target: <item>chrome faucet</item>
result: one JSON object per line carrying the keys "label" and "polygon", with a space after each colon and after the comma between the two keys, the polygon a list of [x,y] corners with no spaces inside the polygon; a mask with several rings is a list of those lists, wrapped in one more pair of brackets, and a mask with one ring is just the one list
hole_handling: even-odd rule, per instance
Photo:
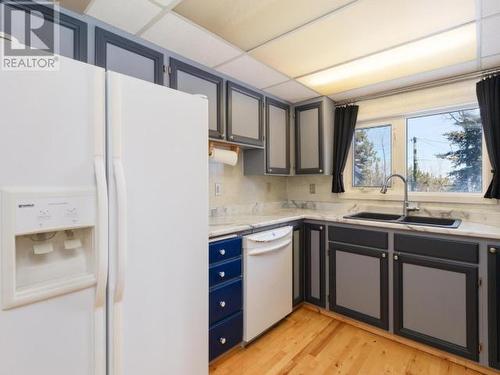
{"label": "chrome faucet", "polygon": [[386,194],[388,188],[388,184],[391,179],[395,177],[399,178],[403,181],[404,185],[404,192],[403,209],[403,213],[404,217],[408,216],[408,212],[411,211],[417,211],[420,209],[417,207],[409,207],[408,194],[408,185],[407,181],[405,177],[399,174],[393,174],[386,178],[385,182],[380,191],[382,194]]}

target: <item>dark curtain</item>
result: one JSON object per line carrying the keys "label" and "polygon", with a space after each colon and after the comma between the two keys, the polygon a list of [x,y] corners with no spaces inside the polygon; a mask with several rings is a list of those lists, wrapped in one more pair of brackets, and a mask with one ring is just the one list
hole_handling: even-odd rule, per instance
{"label": "dark curtain", "polygon": [[349,106],[335,107],[334,126],[333,153],[333,170],[332,193],[344,193],[343,173],[352,141],[356,124],[359,106],[353,105],[347,105]]}
{"label": "dark curtain", "polygon": [[485,79],[477,83],[476,87],[476,91],[479,104],[482,123],[487,149],[492,168],[493,178],[485,194],[485,198],[496,199],[500,199],[500,178],[498,169],[500,166],[500,76],[494,76]]}

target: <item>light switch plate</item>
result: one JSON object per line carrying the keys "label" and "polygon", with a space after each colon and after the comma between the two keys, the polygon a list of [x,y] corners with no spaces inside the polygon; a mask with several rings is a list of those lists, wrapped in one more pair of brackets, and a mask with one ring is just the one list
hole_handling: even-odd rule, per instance
{"label": "light switch plate", "polygon": [[222,184],[220,183],[215,183],[215,196],[221,196],[222,194]]}
{"label": "light switch plate", "polygon": [[309,190],[310,194],[315,194],[316,192],[316,184],[310,184],[309,186]]}

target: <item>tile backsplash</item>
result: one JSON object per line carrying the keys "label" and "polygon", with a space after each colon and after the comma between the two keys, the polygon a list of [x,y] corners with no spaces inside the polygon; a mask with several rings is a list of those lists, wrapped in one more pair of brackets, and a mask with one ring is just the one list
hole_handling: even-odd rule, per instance
{"label": "tile backsplash", "polygon": [[[336,194],[331,193],[331,176],[293,176],[289,177],[269,176],[245,176],[243,172],[243,164],[241,154],[238,163],[234,167],[211,161],[209,165],[209,207],[211,216],[259,214],[280,208],[301,208],[325,210],[330,210],[340,205],[349,211],[355,212],[363,210],[385,212],[400,212],[402,209],[400,200],[350,199],[345,196],[341,198]],[[452,217],[480,223],[500,224],[500,206],[497,201],[489,204],[427,202],[419,202],[420,212],[417,214],[440,217]],[[216,195],[215,184],[220,184],[220,195]]]}
{"label": "tile backsplash", "polygon": [[[287,200],[286,183],[286,177],[270,176],[245,176],[243,172],[243,156],[240,152],[238,163],[234,167],[220,163],[211,161],[209,163],[209,208],[212,209],[231,206],[266,203],[271,202],[281,202]],[[216,195],[216,184],[219,184],[220,190],[220,195]]]}

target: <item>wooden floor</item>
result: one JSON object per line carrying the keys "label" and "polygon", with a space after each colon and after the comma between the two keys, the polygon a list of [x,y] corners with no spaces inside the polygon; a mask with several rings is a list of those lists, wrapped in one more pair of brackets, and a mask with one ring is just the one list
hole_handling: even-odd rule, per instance
{"label": "wooden floor", "polygon": [[280,374],[361,374],[365,375],[400,374],[481,374],[464,367],[363,330],[303,307],[295,312],[269,332],[243,349],[237,349],[210,365],[210,375],[234,375],[243,374],[247,375]]}

